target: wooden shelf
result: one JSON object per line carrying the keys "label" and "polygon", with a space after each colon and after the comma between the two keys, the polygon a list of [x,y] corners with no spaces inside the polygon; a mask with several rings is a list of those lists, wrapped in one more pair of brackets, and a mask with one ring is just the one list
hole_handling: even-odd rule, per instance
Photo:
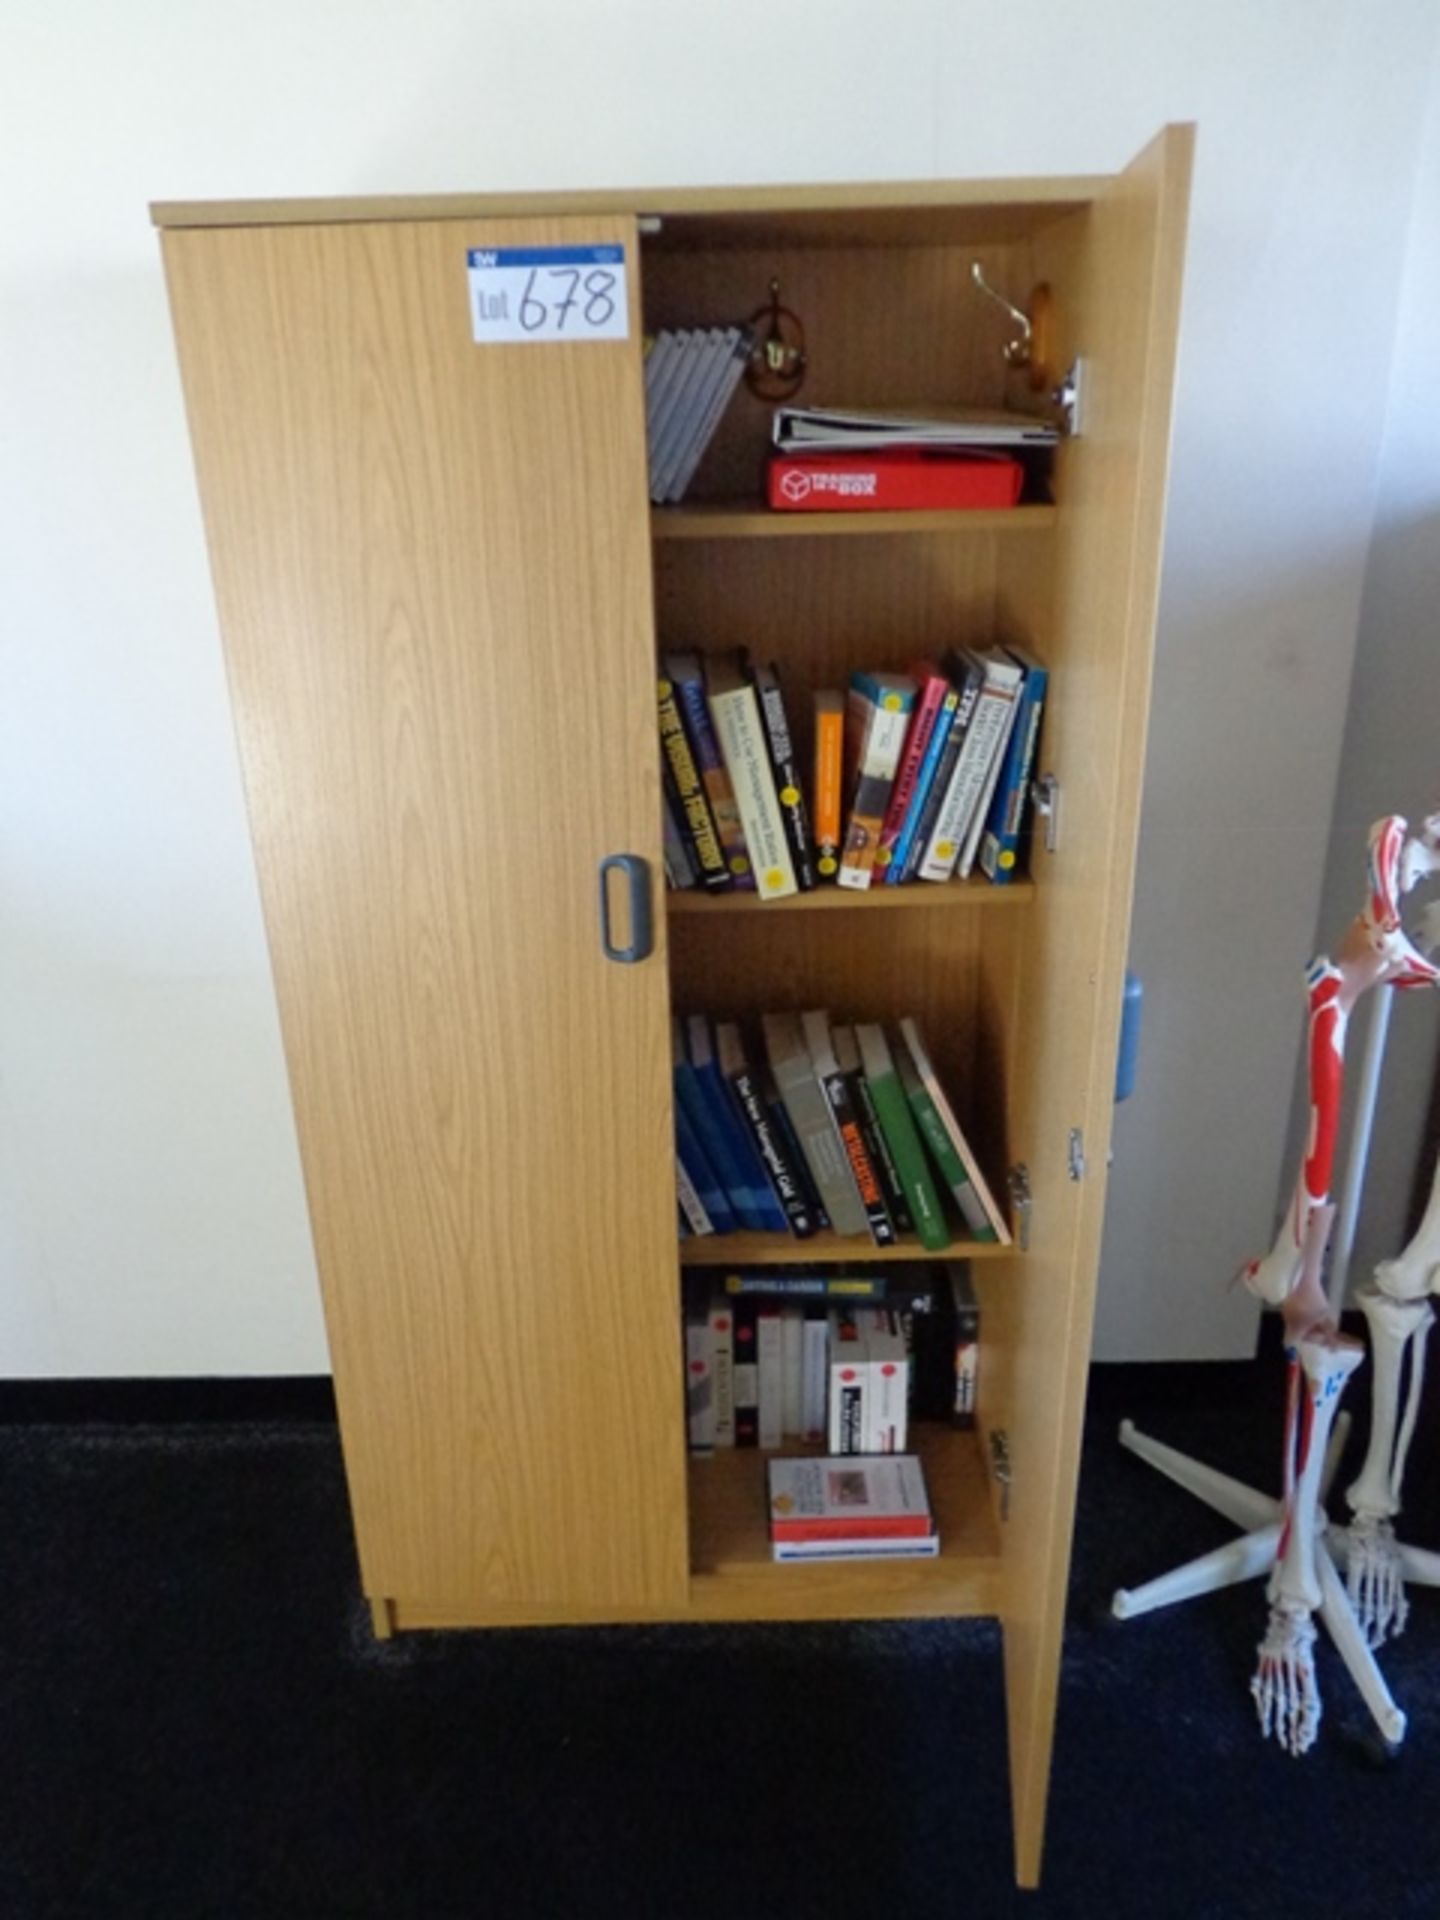
{"label": "wooden shelf", "polygon": [[880,1247],[870,1240],[823,1231],[805,1240],[777,1232],[739,1232],[687,1238],[679,1242],[681,1266],[742,1268],[760,1265],[833,1264],[860,1262],[885,1263],[955,1259],[987,1259],[1008,1257],[1016,1251],[1014,1246],[955,1237],[948,1248],[932,1253],[912,1235],[904,1235],[896,1246]]}
{"label": "wooden shelf", "polygon": [[732,891],[710,894],[697,889],[668,891],[665,896],[666,914],[727,914],[807,912],[974,909],[983,907],[1028,905],[1035,896],[1035,882],[1026,879],[997,887],[978,874],[969,879],[941,884],[914,883],[899,887],[873,887],[865,891],[829,886],[775,900],[764,900],[757,893]]}
{"label": "wooden shelf", "polygon": [[944,533],[959,534],[1018,534],[1048,530],[1056,524],[1057,508],[1046,503],[999,510],[940,510],[803,513],[776,512],[751,501],[716,501],[651,509],[652,537],[658,541],[736,538],[781,538]]}
{"label": "wooden shelf", "polygon": [[[912,1445],[921,1459],[941,1541],[940,1555],[932,1560],[806,1564],[773,1562],[768,1538],[765,1452],[727,1449],[691,1459],[688,1479],[692,1573],[689,1617],[693,1619],[794,1619],[982,1615],[999,1611],[1001,1577],[1000,1540],[977,1433],[920,1425],[912,1431]],[[818,1451],[795,1443],[783,1449],[788,1454]]]}

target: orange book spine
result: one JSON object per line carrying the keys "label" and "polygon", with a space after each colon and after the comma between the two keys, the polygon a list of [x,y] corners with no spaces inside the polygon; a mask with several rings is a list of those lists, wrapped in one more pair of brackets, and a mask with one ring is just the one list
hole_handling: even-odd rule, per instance
{"label": "orange book spine", "polygon": [[815,727],[814,828],[817,874],[821,880],[834,881],[838,872],[842,837],[845,701],[839,691],[822,691],[815,695]]}

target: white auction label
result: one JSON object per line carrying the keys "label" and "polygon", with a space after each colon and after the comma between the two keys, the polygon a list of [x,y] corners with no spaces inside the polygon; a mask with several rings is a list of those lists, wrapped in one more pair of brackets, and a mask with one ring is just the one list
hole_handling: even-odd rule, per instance
{"label": "white auction label", "polygon": [[624,247],[613,244],[594,246],[469,249],[468,272],[473,332],[476,343],[593,341],[626,339],[630,333]]}

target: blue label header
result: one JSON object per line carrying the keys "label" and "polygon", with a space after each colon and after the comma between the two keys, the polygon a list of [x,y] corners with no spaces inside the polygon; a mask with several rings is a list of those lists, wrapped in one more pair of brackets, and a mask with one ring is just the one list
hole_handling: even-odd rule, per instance
{"label": "blue label header", "polygon": [[471,249],[467,253],[470,268],[491,269],[534,267],[552,267],[623,266],[625,249],[617,244],[608,246]]}

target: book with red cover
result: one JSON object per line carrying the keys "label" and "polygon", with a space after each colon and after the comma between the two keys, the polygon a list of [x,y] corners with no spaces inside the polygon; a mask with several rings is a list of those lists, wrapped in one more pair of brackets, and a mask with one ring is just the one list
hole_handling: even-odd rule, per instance
{"label": "book with red cover", "polygon": [[782,1458],[769,1461],[767,1474],[771,1539],[775,1542],[884,1540],[930,1538],[936,1533],[921,1466],[916,1455],[893,1455],[869,1457]]}
{"label": "book with red cover", "polygon": [[782,512],[1013,508],[1018,502],[1024,478],[1021,462],[1004,456],[894,449],[872,453],[771,457],[767,470],[767,505]]}

